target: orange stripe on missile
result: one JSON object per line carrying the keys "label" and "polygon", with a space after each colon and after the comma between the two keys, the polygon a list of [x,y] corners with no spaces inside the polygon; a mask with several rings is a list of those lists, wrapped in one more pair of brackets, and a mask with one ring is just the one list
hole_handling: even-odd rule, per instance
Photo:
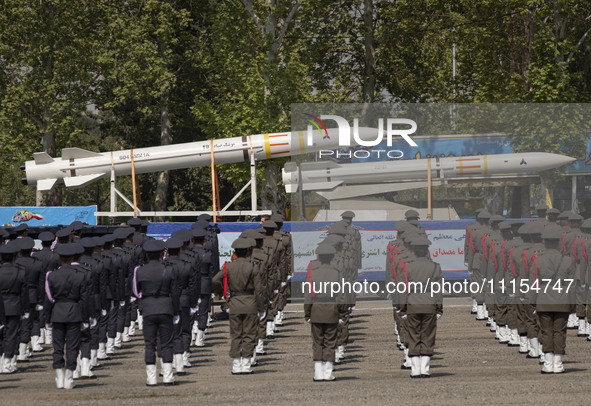
{"label": "orange stripe on missile", "polygon": [[285,145],[289,145],[289,143],[285,142],[287,143],[282,143],[270,144],[270,146],[278,146]]}
{"label": "orange stripe on missile", "polygon": [[269,135],[269,138],[278,137],[283,137],[289,135],[287,134],[280,134],[278,135]]}
{"label": "orange stripe on missile", "polygon": [[457,166],[456,169],[476,169],[480,168],[480,165],[475,165],[471,166]]}

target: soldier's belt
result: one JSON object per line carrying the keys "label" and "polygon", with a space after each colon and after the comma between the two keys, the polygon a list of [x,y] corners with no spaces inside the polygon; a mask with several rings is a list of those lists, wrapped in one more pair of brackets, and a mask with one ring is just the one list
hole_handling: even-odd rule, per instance
{"label": "soldier's belt", "polygon": [[230,292],[230,297],[235,296],[243,296],[254,295],[254,290],[247,290],[249,291],[235,292]]}

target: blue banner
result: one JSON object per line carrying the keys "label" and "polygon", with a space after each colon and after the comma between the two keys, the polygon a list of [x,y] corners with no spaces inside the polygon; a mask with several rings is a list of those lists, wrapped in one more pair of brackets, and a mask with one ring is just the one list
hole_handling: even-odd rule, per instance
{"label": "blue banner", "polygon": [[89,225],[97,225],[97,220],[95,214],[98,208],[94,205],[92,206],[79,206],[57,207],[14,206],[0,207],[0,225],[9,227],[24,224],[31,226],[44,226],[67,225],[75,221],[80,221]]}

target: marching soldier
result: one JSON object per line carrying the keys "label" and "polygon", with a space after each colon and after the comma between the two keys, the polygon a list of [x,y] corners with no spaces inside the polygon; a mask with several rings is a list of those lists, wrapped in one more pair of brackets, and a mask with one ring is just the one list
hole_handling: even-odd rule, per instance
{"label": "marching soldier", "polygon": [[205,229],[201,228],[196,228],[192,230],[193,242],[193,251],[195,254],[200,277],[200,292],[198,302],[198,311],[196,314],[197,328],[198,328],[195,341],[195,346],[204,347],[205,331],[207,327],[209,311],[213,293],[212,280],[217,271],[214,267],[213,253],[205,247],[205,240],[207,233]]}
{"label": "marching soldier", "polygon": [[[474,252],[472,250],[470,244],[472,235],[476,229],[481,225],[477,220],[475,223],[470,224],[466,226],[466,230],[464,246],[464,263],[468,268],[469,273],[470,277],[470,282],[474,281],[472,278],[473,274],[471,266]],[[471,314],[477,314],[477,303],[475,294],[472,294],[472,307]],[[474,213],[476,219],[478,215],[483,209],[477,209]]]}
{"label": "marching soldier", "polygon": [[[431,292],[428,283],[441,284],[442,280],[442,271],[438,264],[429,259],[428,247],[431,243],[426,237],[418,236],[410,240],[410,244],[415,260],[404,266],[403,272],[406,283],[406,294],[402,295],[401,313],[408,326],[409,355],[412,367],[411,378],[430,378],[430,360],[434,353],[436,333],[436,321],[440,319],[443,311],[441,288],[436,295]],[[412,291],[412,281],[424,287],[417,292]]]}
{"label": "marching soldier", "polygon": [[274,321],[276,326],[281,326],[283,321],[284,315],[283,309],[287,303],[287,285],[292,276],[293,272],[292,262],[293,262],[292,252],[293,250],[291,236],[289,232],[282,230],[284,219],[280,214],[273,214],[270,219],[276,223],[277,229],[275,232],[276,238],[281,239],[282,244],[284,247],[279,269],[280,273],[280,283],[277,308],[277,314]]}
{"label": "marching soldier", "polygon": [[568,218],[570,226],[570,231],[566,233],[564,240],[565,255],[568,255],[573,261],[575,268],[576,300],[576,312],[578,332],[578,337],[587,337],[585,315],[586,317],[586,300],[587,286],[585,281],[586,277],[586,272],[581,267],[581,261],[582,257],[581,253],[580,240],[584,239],[584,234],[580,228],[582,223],[583,217],[574,213],[570,213]]}
{"label": "marching soldier", "polygon": [[542,369],[543,374],[555,373],[564,373],[562,357],[565,353],[567,322],[568,315],[574,305],[574,292],[567,280],[574,278],[575,269],[573,260],[558,250],[561,237],[560,229],[553,227],[547,227],[542,234],[545,247],[545,251],[533,257],[532,280],[535,284],[529,285],[539,288],[530,290],[532,298],[530,302],[535,303],[535,307],[540,326],[544,357],[544,365]]}
{"label": "marching soldier", "polygon": [[160,351],[159,356],[162,360],[162,366],[163,384],[168,385],[175,385],[173,370],[173,327],[180,322],[179,311],[180,307],[179,296],[174,294],[177,290],[175,276],[172,271],[161,262],[166,244],[159,240],[148,240],[142,247],[148,260],[146,264],[135,269],[132,286],[134,294],[141,302],[143,321],[143,329],[145,345],[145,359],[147,379],[146,386],[157,386],[156,355],[157,341],[159,340]]}
{"label": "marching soldier", "polygon": [[333,368],[337,338],[338,324],[343,322],[342,318],[345,314],[344,308],[339,305],[339,297],[332,297],[330,292],[326,292],[318,286],[324,286],[324,282],[339,282],[340,278],[339,273],[331,264],[336,251],[330,244],[320,244],[316,251],[319,263],[310,273],[308,277],[309,289],[305,289],[305,299],[304,310],[306,322],[310,323],[313,343],[314,381],[334,381]]}
{"label": "marching soldier", "polygon": [[[476,282],[480,285],[485,283],[485,273],[484,275],[487,254],[486,245],[486,240],[490,234],[491,230],[488,223],[491,216],[487,211],[483,210],[476,216],[479,223],[479,227],[475,229],[471,236],[469,243],[470,250],[472,251],[472,262],[470,267],[472,270],[472,281]],[[486,320],[488,316],[484,304],[484,295],[481,293],[477,293],[475,298],[477,302],[477,313],[476,320]]]}
{"label": "marching soldier", "polygon": [[0,359],[0,373],[13,373],[17,371],[15,351],[18,343],[18,331],[21,318],[26,319],[30,316],[26,312],[29,308],[27,283],[24,270],[14,263],[20,250],[17,242],[12,242],[0,246],[0,256],[2,263],[0,266],[0,292],[2,296],[5,318],[2,343],[2,355]]}
{"label": "marching soldier", "polygon": [[255,240],[248,238],[239,238],[232,243],[236,256],[236,261],[224,264],[222,271],[217,273],[213,279],[213,283],[217,291],[222,293],[223,297],[228,297],[230,333],[231,341],[229,354],[232,359],[232,374],[252,374],[251,363],[251,358],[256,346],[257,329],[258,321],[266,318],[265,309],[265,298],[260,269],[260,263],[251,261],[252,248],[256,245]]}
{"label": "marching soldier", "polygon": [[[74,389],[74,372],[77,367],[77,359],[80,347],[81,323],[89,323],[87,282],[85,272],[72,265],[73,259],[78,252],[75,244],[59,244],[55,250],[60,257],[61,266],[57,270],[48,272],[45,285],[46,295],[44,308],[45,312],[46,328],[53,331],[53,368],[56,372],[56,388]],[[64,352],[67,357],[64,361]]]}

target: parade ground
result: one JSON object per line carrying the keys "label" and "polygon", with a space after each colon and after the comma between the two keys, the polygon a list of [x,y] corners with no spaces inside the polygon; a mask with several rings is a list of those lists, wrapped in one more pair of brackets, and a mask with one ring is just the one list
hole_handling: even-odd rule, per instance
{"label": "parade ground", "polygon": [[431,379],[410,379],[408,370],[401,370],[402,352],[397,349],[394,339],[391,304],[387,301],[359,301],[351,322],[351,341],[347,347],[344,363],[335,367],[336,382],[312,382],[313,368],[310,328],[303,318],[303,305],[294,302],[286,307],[284,325],[280,327],[273,340],[266,340],[266,355],[260,357],[252,375],[233,376],[230,372],[228,321],[215,321],[207,333],[206,348],[192,347],[191,367],[185,376],[177,376],[177,386],[146,387],[143,342],[140,330],[110,359],[94,370],[97,380],[76,380],[76,389],[56,390],[49,348],[33,355],[29,363],[19,363],[19,373],[0,375],[0,400],[3,405],[63,404],[80,405],[102,404],[217,405],[250,404],[255,405],[329,405],[378,404],[428,405],[491,404],[500,405],[533,404],[588,404],[588,387],[591,376],[591,342],[576,336],[577,330],[568,330],[565,361],[566,374],[543,376],[537,360],[518,354],[518,348],[499,344],[486,326],[470,314],[470,298],[445,298],[443,318],[438,323],[436,354],[431,362]]}

